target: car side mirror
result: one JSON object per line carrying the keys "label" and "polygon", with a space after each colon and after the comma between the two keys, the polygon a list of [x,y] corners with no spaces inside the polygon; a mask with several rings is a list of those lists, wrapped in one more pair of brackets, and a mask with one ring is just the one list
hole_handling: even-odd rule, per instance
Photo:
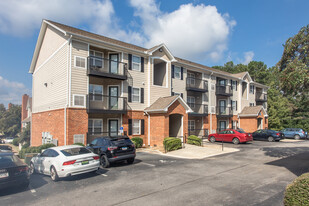
{"label": "car side mirror", "polygon": [[37,157],[40,157],[41,155],[41,153],[37,153]]}

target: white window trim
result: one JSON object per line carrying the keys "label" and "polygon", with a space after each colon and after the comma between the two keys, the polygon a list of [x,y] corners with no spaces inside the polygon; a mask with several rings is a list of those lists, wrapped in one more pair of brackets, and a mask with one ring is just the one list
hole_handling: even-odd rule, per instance
{"label": "white window trim", "polygon": [[[132,92],[131,96],[132,102],[136,102],[140,103],[141,97],[141,88],[136,87],[132,87]],[[139,100],[138,101],[134,101],[133,94],[134,92],[133,91],[134,89],[138,89],[139,91]]]}
{"label": "white window trim", "polygon": [[219,120],[219,127],[217,128],[222,129],[221,126],[221,122],[225,122],[226,128],[224,129],[227,129],[229,127],[228,122],[229,121],[223,120]]}
{"label": "white window trim", "polygon": [[[89,55],[90,57],[90,52],[99,53],[103,54],[102,55],[102,68],[104,68],[104,53],[99,51],[93,50],[89,50]],[[91,57],[95,57],[97,56],[93,56]],[[93,61],[94,61],[94,60],[93,59]]]}
{"label": "white window trim", "polygon": [[190,124],[192,127],[192,121],[194,126],[193,130],[195,130],[196,126],[195,124],[195,120],[188,120],[188,124],[189,122],[188,126],[190,130]]}
{"label": "white window trim", "polygon": [[[73,143],[77,143],[77,142],[75,142],[75,135],[80,135],[83,136],[83,141],[82,142],[83,145],[85,143],[85,137],[84,134],[75,134],[73,135]],[[79,143],[79,142],[78,143]]]}
{"label": "white window trim", "polygon": [[[237,90],[237,81],[232,80],[232,85],[231,86],[232,86],[232,90],[236,91]],[[234,84],[235,83],[235,85]],[[235,87],[234,87],[235,86]]]}
{"label": "white window trim", "polygon": [[[250,94],[254,94],[255,87],[253,86],[255,85],[250,85],[249,88],[249,92]],[[251,87],[253,87],[253,90],[251,92]]]}
{"label": "white window trim", "polygon": [[[75,107],[79,107],[83,108],[86,107],[86,95],[73,94],[73,106]],[[75,105],[75,97],[77,97],[77,96],[85,98],[84,99],[84,105],[83,106],[79,105]]]}
{"label": "white window trim", "polygon": [[[174,65],[174,78],[177,79],[181,80],[181,67],[179,66]],[[176,68],[179,68],[179,77],[176,77],[175,73],[176,75]]]}
{"label": "white window trim", "polygon": [[[141,71],[141,57],[136,55],[132,55],[132,60],[131,65],[132,71]],[[133,58],[136,57],[140,59],[140,63],[137,63],[133,62]],[[139,69],[137,70],[138,69],[134,69],[133,64],[138,64],[139,65]]]}
{"label": "white window trim", "polygon": [[[132,119],[132,131],[132,135],[141,135],[141,119]],[[134,128],[134,124],[133,121],[138,121],[139,123],[139,132],[137,133],[133,133],[134,129],[133,128]]]}
{"label": "white window trim", "polygon": [[[102,124],[101,127],[102,125],[101,129],[101,133],[103,133],[104,129],[103,125],[104,127],[103,120],[104,119],[94,118],[90,118],[88,119],[93,121],[92,127],[92,131],[91,131],[93,135],[94,131],[94,120],[102,120]],[[88,127],[89,127],[89,126],[88,125]]]}
{"label": "white window trim", "polygon": [[[104,86],[103,85],[93,84],[89,84],[89,87],[90,89],[90,85],[99,86],[103,87],[102,88],[102,100],[100,101],[103,101],[104,99],[103,94],[104,96]],[[99,101],[101,100],[95,100],[94,97],[94,95],[92,101]],[[88,93],[90,94],[94,94],[92,93],[90,93],[89,89],[88,88]]]}
{"label": "white window trim", "polygon": [[195,73],[193,73],[189,72],[188,74],[187,72],[187,75],[189,79],[189,84],[191,85],[195,85],[196,81],[195,83],[195,76],[196,78]]}
{"label": "white window trim", "polygon": [[[85,57],[78,56],[74,56],[74,66],[75,68],[86,69],[87,65],[87,61]],[[85,67],[81,67],[76,65],[76,58],[80,58],[85,60]]]}

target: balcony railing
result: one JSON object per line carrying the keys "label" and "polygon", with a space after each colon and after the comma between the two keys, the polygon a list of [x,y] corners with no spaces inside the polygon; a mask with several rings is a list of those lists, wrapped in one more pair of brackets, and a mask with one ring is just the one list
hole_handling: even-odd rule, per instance
{"label": "balcony railing", "polygon": [[233,92],[230,86],[225,86],[217,85],[216,88],[216,95],[227,96],[232,96],[233,94]]}
{"label": "balcony railing", "polygon": [[262,102],[266,102],[267,100],[267,94],[261,93],[256,93],[256,101]]}
{"label": "balcony railing", "polygon": [[194,135],[200,137],[208,137],[209,133],[209,130],[207,129],[192,129],[190,130],[189,128],[188,132],[189,136],[192,135]]}
{"label": "balcony railing", "polygon": [[225,117],[229,117],[233,116],[233,112],[231,107],[218,106],[216,109],[216,112],[217,116]]}
{"label": "balcony railing", "polygon": [[193,112],[188,114],[191,116],[204,116],[208,115],[208,106],[207,104],[203,104],[191,103],[187,102],[188,106],[193,110]]}
{"label": "balcony railing", "polygon": [[203,92],[207,92],[208,90],[208,81],[196,78],[191,77],[187,77],[186,82],[186,89],[189,91]]}
{"label": "balcony railing", "polygon": [[93,94],[89,94],[88,96],[87,94],[87,112],[90,113],[114,113],[125,114],[127,111],[127,98],[123,97],[112,96],[104,95]]}
{"label": "balcony railing", "polygon": [[125,80],[127,79],[127,65],[126,63],[109,59],[91,56],[89,56],[88,59],[88,75],[91,75],[104,77],[116,79]]}

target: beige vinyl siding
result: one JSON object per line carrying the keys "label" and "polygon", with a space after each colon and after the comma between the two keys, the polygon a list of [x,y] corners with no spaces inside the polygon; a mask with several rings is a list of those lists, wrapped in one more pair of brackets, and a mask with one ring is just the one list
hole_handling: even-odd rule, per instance
{"label": "beige vinyl siding", "polygon": [[[88,44],[83,43],[76,41],[72,40],[71,61],[71,68],[72,66],[71,73],[71,106],[73,106],[74,100],[73,96],[76,95],[86,95],[88,91],[87,92],[88,86],[87,66],[88,48]],[[85,67],[86,68],[79,68],[74,66],[76,56],[86,58]]]}
{"label": "beige vinyl siding", "polygon": [[65,45],[48,61],[38,70],[33,74],[33,113],[41,112],[43,111],[64,108],[67,102],[67,95],[68,87],[67,83],[68,77],[67,79],[68,54],[68,50],[69,46]]}
{"label": "beige vinyl siding", "polygon": [[[254,93],[250,93],[250,83],[249,86],[249,97],[248,95],[249,105],[251,104],[249,103],[254,103],[254,106],[256,106],[256,96],[255,98],[256,94],[256,87],[254,84]],[[253,85],[252,83],[251,85]]]}
{"label": "beige vinyl siding", "polygon": [[64,38],[62,33],[61,33],[50,26],[49,25],[46,29],[46,30],[42,44],[40,50],[37,60],[35,68],[36,69],[42,65],[56,50],[60,48],[60,46],[64,44],[67,40],[67,38]]}
{"label": "beige vinyl siding", "polygon": [[180,79],[172,78],[172,92],[177,93],[183,93],[183,98],[186,102],[187,98],[186,85],[187,72],[187,69],[186,68],[182,66],[177,64],[172,64],[179,67],[183,67],[183,80]]}

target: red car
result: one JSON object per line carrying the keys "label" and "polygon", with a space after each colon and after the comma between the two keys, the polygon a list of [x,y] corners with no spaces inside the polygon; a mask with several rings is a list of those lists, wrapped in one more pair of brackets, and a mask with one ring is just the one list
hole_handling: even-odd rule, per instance
{"label": "red car", "polygon": [[247,133],[242,130],[238,129],[237,130],[231,129],[226,129],[228,130],[224,130],[218,133],[210,134],[208,140],[213,143],[213,142],[217,141],[232,142],[235,144],[244,143],[250,141],[254,140],[253,139],[251,135]]}

